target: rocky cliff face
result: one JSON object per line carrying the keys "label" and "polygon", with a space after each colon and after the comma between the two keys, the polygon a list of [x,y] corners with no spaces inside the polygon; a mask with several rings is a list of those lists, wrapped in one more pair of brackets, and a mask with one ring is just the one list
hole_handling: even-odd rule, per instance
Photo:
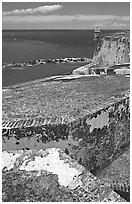
{"label": "rocky cliff face", "polygon": [[114,65],[128,63],[130,62],[130,33],[127,33],[123,32],[121,33],[115,33],[117,34],[102,37],[100,36],[97,43],[93,57],[93,61],[90,63],[86,65],[73,70],[73,75],[83,74],[84,75],[91,74],[91,68],[97,67],[98,68],[108,67],[108,68]]}
{"label": "rocky cliff face", "polygon": [[130,62],[130,54],[129,56],[130,50],[130,43],[129,36],[128,32],[127,34],[120,33],[113,36],[106,36],[99,40],[99,41],[96,48],[93,58],[94,63],[98,66],[108,66],[116,64],[122,64]]}

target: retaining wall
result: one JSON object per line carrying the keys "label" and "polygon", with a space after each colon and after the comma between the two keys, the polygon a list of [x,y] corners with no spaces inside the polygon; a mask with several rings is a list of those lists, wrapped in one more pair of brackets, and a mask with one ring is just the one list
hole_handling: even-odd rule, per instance
{"label": "retaining wall", "polygon": [[107,164],[107,162],[111,162],[124,152],[130,141],[130,119],[129,100],[129,96],[125,96],[115,101],[115,103],[111,104],[84,117],[78,119],[68,124],[49,124],[40,126],[36,126],[17,128],[3,129],[3,141],[2,146],[3,150],[12,150],[33,149],[37,149],[53,147],[58,147],[62,149],[67,154],[92,172],[95,173],[99,169],[104,168]]}

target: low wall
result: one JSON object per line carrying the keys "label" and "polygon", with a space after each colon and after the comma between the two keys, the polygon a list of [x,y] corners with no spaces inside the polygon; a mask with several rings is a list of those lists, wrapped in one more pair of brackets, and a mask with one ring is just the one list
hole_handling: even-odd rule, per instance
{"label": "low wall", "polygon": [[125,96],[115,101],[115,103],[111,104],[84,117],[76,120],[68,124],[47,124],[47,125],[18,128],[4,129],[3,127],[3,141],[2,146],[3,150],[11,150],[34,149],[43,149],[53,147],[59,147],[67,154],[92,172],[95,173],[99,169],[104,168],[107,164],[107,162],[111,162],[124,152],[125,148],[129,145],[130,139],[130,123],[129,96]]}

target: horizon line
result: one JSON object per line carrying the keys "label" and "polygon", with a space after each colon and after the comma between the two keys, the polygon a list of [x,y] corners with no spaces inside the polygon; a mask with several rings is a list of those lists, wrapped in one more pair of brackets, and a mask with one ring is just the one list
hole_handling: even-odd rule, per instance
{"label": "horizon line", "polygon": [[[15,30],[13,31],[18,30],[95,30],[95,28],[88,28],[90,29],[84,28],[72,28],[74,29],[70,28],[61,28],[57,29],[59,28],[56,28],[52,29],[2,29],[2,31],[8,31],[12,30],[10,31]],[[102,30],[130,30],[130,28],[118,29],[120,28],[114,29],[116,28],[107,28],[109,29],[105,28],[107,29],[99,29]]]}

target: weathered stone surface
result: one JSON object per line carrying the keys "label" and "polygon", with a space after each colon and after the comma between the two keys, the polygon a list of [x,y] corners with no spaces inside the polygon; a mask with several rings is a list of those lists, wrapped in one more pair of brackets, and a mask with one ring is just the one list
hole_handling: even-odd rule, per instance
{"label": "weathered stone surface", "polygon": [[75,202],[79,202],[88,201],[86,202],[94,201],[98,202],[105,201],[114,201],[112,202],[125,201],[121,197],[110,189],[106,184],[99,180],[89,172],[87,171],[80,165],[65,154],[59,149],[51,148],[44,151],[42,150],[37,151],[33,150],[25,151],[17,151],[3,152],[3,168],[2,191],[2,198],[4,202],[28,202],[26,201],[35,202],[39,201],[43,202],[50,201],[62,202],[64,201]]}
{"label": "weathered stone surface", "polygon": [[[28,82],[30,83],[9,87],[3,91],[3,126],[2,135],[3,139],[2,146],[3,150],[19,150],[34,149],[34,151],[41,149],[57,147],[62,149],[67,154],[90,171],[95,174],[105,168],[121,155],[122,155],[129,145],[130,139],[130,127],[129,86],[129,78],[121,76],[104,76],[102,77],[94,77],[77,79],[76,81],[68,82],[44,82],[41,80],[38,82]],[[84,190],[84,186],[78,186],[82,181],[75,170],[73,176],[77,174],[77,179],[74,178],[74,181],[69,183],[70,190],[74,191],[75,196],[75,200],[84,201],[88,201],[94,199],[91,198],[92,192],[88,194]],[[10,179],[15,177],[16,181],[15,172],[18,171],[18,180],[20,179],[23,171],[25,182],[29,182],[28,178],[34,174],[31,170],[30,173],[26,172],[22,169],[10,169],[8,171],[4,170],[3,177],[5,193],[8,185],[6,177]],[[7,157],[7,162],[11,168],[19,151],[17,153],[10,161],[10,157]],[[100,197],[93,195],[95,201],[106,199],[106,196]],[[109,200],[118,194],[111,193],[110,194],[108,189],[108,200]],[[11,190],[19,188],[18,183]],[[61,186],[58,178],[56,186]],[[65,200],[60,192],[60,200]],[[24,186],[22,194],[26,195]],[[68,192],[66,200],[70,197]],[[76,195],[80,195],[80,197],[76,199]],[[30,197],[34,194],[34,190],[33,190]],[[56,200],[54,196],[50,196],[55,200]],[[6,200],[9,194],[6,194]],[[44,198],[43,201],[50,198]],[[55,186],[54,192],[57,191]],[[56,171],[52,173],[56,175]],[[67,183],[70,179],[66,179]],[[12,179],[10,183],[14,183]],[[26,196],[25,200],[29,200]],[[49,175],[47,183],[49,182]],[[23,159],[23,156],[19,156]]]}
{"label": "weathered stone surface", "polygon": [[123,64],[127,62],[130,62],[130,36],[128,34],[124,35],[118,34],[114,34],[111,38],[107,39],[106,35],[103,39],[100,39],[94,54],[93,59],[94,63],[99,66],[107,66],[117,64]]}
{"label": "weathered stone surface", "polygon": [[51,147],[59,147],[73,158],[90,170],[94,171],[93,172],[99,168],[104,168],[104,165],[106,165],[106,162],[111,162],[125,150],[125,146],[129,146],[129,98],[124,98],[118,102],[106,108],[100,110],[92,114],[87,117],[82,118],[68,125],[64,125],[64,124],[56,126],[49,125],[40,127],[33,127],[29,128],[17,129],[10,130],[10,135],[7,134],[3,135],[3,150],[20,149],[33,149],[31,148],[37,149]]}
{"label": "weathered stone surface", "polygon": [[[129,92],[121,92],[129,89],[129,79],[122,77],[106,77],[95,78],[90,81],[83,78],[76,82],[62,83],[56,84],[58,83],[50,84],[30,82],[28,86],[21,85],[9,88],[3,95],[3,111],[7,113],[8,117],[11,115],[10,121],[3,120],[3,150],[38,149],[52,147],[58,147],[68,154],[74,159],[94,173],[100,169],[102,169],[122,154],[127,146],[129,145],[130,137],[130,127]],[[55,124],[52,119],[45,123],[46,117],[50,117],[51,112],[53,114],[57,114]],[[35,109],[38,110],[38,117],[43,107],[42,118],[35,117]],[[43,103],[38,108],[37,97],[42,97]],[[25,101],[25,106],[23,105],[22,112],[18,109],[21,104],[23,104],[20,100]],[[32,119],[27,119],[23,116],[28,112]],[[64,99],[64,94],[61,89],[70,94]],[[45,104],[51,103],[49,108],[52,107],[52,111],[47,109],[49,107]],[[26,99],[26,94],[30,92],[29,100]],[[70,109],[71,105],[75,109],[75,113]],[[54,91],[58,88],[59,92],[54,95]],[[12,98],[10,104],[7,95]],[[60,120],[63,114],[65,120]],[[16,108],[18,112],[13,112]],[[15,124],[11,124],[14,119]],[[50,91],[53,95],[51,98]],[[9,105],[10,110],[7,109]],[[6,117],[3,113],[4,119]],[[68,121],[65,119],[69,117]],[[29,108],[32,112],[28,111]],[[38,93],[40,90],[40,96]],[[66,101],[68,101],[68,107]],[[13,99],[14,96],[15,102]]]}
{"label": "weathered stone surface", "polygon": [[122,192],[130,192],[130,149],[129,149],[123,153],[119,158],[114,161],[107,167],[103,170],[99,172],[97,172],[96,177],[104,181],[105,182],[107,182],[110,187],[114,190]]}
{"label": "weathered stone surface", "polygon": [[[73,75],[79,74],[81,75],[85,75],[94,73],[99,74],[107,74],[115,73],[111,69],[107,71],[106,72],[104,68],[108,68],[112,66],[117,64],[121,64],[130,63],[130,33],[116,33],[109,36],[110,37],[105,36],[103,37],[99,37],[97,45],[95,51],[94,50],[93,60],[90,64],[80,67],[72,71]],[[130,74],[130,71],[127,69],[123,71],[121,69],[119,73],[119,70],[116,71],[117,74]],[[97,68],[93,70],[95,71],[93,72],[92,70],[93,68]],[[99,69],[102,68],[102,70]]]}

